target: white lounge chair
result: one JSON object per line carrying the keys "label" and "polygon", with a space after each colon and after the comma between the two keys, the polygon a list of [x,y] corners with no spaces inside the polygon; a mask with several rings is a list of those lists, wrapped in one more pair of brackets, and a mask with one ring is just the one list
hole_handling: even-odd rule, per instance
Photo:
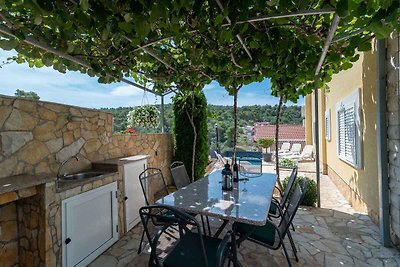
{"label": "white lounge chair", "polygon": [[282,153],[279,155],[283,157],[294,156],[299,156],[301,152],[301,146],[302,148],[301,144],[297,143],[293,144],[289,152],[283,153]]}
{"label": "white lounge chair", "polygon": [[291,150],[290,149],[291,144],[287,142],[283,142],[285,143],[282,143],[281,147],[278,151],[279,154],[287,153]]}
{"label": "white lounge chair", "polygon": [[312,145],[306,145],[303,149],[301,154],[299,155],[291,155],[284,157],[286,158],[295,160],[299,161],[306,160],[313,160],[314,158],[314,150]]}
{"label": "white lounge chair", "polygon": [[223,158],[221,154],[220,154],[216,151],[214,151],[215,154],[220,164],[223,166],[226,164],[227,160]]}

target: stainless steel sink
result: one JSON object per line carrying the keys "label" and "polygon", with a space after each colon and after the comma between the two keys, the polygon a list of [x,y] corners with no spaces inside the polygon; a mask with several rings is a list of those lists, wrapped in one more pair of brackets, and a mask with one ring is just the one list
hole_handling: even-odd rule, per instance
{"label": "stainless steel sink", "polygon": [[73,174],[68,175],[64,176],[61,177],[61,180],[81,180],[96,177],[104,174],[104,172],[92,171],[88,171],[90,172],[85,172]]}

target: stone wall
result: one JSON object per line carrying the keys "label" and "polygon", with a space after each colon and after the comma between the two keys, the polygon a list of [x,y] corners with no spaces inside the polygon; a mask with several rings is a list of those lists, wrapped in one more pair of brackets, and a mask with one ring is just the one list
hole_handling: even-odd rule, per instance
{"label": "stone wall", "polygon": [[24,198],[17,201],[18,222],[19,242],[18,252],[19,256],[19,266],[31,266],[33,267],[44,266],[45,260],[44,254],[39,252],[43,250],[44,245],[41,241],[43,240],[43,233],[41,230],[44,226],[45,221],[43,203],[41,194],[37,194],[28,198]]}
{"label": "stone wall", "polygon": [[16,202],[12,202],[4,205],[0,205],[0,254],[1,258],[0,263],[0,267],[15,267],[19,266],[18,247],[18,226],[17,217]]}
{"label": "stone wall", "polygon": [[[91,168],[91,162],[114,158],[142,154],[150,155],[148,162],[149,167],[161,168],[166,178],[171,183],[168,168],[173,158],[173,140],[171,134],[113,135],[112,114],[95,110],[46,102],[10,97],[0,95],[0,178],[21,174],[27,174],[38,175],[43,173],[56,175],[63,161],[74,155],[78,155],[79,161],[72,161],[65,165],[63,172],[76,172]],[[60,207],[61,199],[95,188],[116,179],[99,181],[59,193],[55,192],[55,184],[37,187],[31,195],[27,195],[25,191],[0,194],[0,267],[24,265],[29,266],[40,266],[44,261],[46,266],[61,266],[61,236]],[[123,214],[123,203],[120,202],[120,229],[124,229]],[[2,199],[9,201],[10,197],[15,201],[7,204]],[[121,193],[121,180],[118,184]],[[42,211],[38,206],[40,200]]]}
{"label": "stone wall", "polygon": [[66,170],[78,171],[90,168],[91,162],[118,157],[142,154],[150,154],[149,165],[163,169],[164,174],[168,176],[167,166],[171,163],[173,152],[172,136],[168,134],[122,135],[113,135],[113,121],[112,114],[100,111],[39,101],[0,96],[0,171],[0,178],[21,174],[57,173],[62,162],[72,156],[76,155],[81,159],[77,162],[69,163],[65,166]]}
{"label": "stone wall", "polygon": [[399,33],[392,33],[391,37],[388,39],[387,48],[387,95],[388,139],[389,161],[389,175],[390,197],[390,207],[391,229],[392,239],[395,244],[400,245],[400,156],[399,152],[400,146],[400,107],[399,109],[400,101],[400,68],[399,57],[400,49],[399,45],[400,41]]}

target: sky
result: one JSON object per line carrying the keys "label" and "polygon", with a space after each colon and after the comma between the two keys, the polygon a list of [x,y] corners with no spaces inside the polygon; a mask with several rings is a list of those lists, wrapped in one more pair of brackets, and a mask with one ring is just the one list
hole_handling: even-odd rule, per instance
{"label": "sky", "polygon": [[[0,94],[7,95],[14,95],[16,89],[27,91],[34,91],[39,95],[41,100],[72,105],[90,108],[139,106],[137,105],[160,103],[160,97],[157,97],[150,93],[144,94],[143,90],[136,88],[125,83],[102,84],[97,82],[97,78],[76,72],[70,71],[65,74],[60,73],[50,67],[36,68],[31,68],[26,64],[18,64],[14,62],[10,64],[4,65],[0,68]],[[274,105],[278,103],[278,99],[270,95],[271,91],[270,81],[266,78],[263,82],[250,84],[241,88],[238,97],[238,106],[257,105]],[[214,80],[203,89],[209,104],[220,105],[233,105],[233,97],[228,94],[226,90],[217,83]],[[0,50],[0,64],[9,57],[16,55],[16,51],[8,51]],[[171,98],[174,94],[170,94],[165,97],[165,103],[171,103]],[[300,99],[297,105],[304,105],[304,100]]]}

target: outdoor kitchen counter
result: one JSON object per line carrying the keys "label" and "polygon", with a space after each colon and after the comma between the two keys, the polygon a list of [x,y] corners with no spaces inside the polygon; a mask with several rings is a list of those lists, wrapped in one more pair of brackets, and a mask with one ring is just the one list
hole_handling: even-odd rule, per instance
{"label": "outdoor kitchen counter", "polygon": [[35,186],[55,181],[57,176],[49,174],[35,175],[22,174],[20,175],[12,176],[8,177],[0,178],[0,194],[16,191],[34,186]]}
{"label": "outdoor kitchen counter", "polygon": [[129,162],[132,162],[151,157],[148,155],[135,155],[137,156],[122,157],[105,160],[92,163],[92,165],[103,165],[101,164],[108,165],[122,165]]}
{"label": "outdoor kitchen counter", "polygon": [[1,205],[36,195],[38,191],[37,186],[56,181],[56,176],[50,174],[34,175],[22,174],[20,175],[12,176],[0,178],[0,205]]}
{"label": "outdoor kitchen counter", "polygon": [[94,177],[77,180],[63,180],[61,179],[57,181],[57,192],[61,192],[87,184],[96,182],[97,181],[102,181],[103,185],[111,182],[117,180],[118,174],[118,172],[106,172],[102,174]]}

